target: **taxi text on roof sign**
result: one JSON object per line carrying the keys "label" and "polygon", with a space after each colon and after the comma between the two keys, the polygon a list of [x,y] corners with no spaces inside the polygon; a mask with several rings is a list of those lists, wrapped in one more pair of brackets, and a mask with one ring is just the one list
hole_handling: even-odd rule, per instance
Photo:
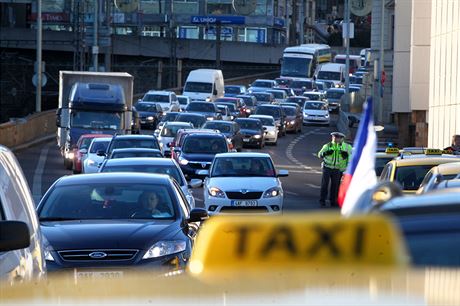
{"label": "taxi text on roof sign", "polygon": [[394,147],[388,147],[387,149],[386,147],[385,153],[390,154],[399,154],[399,149]]}
{"label": "taxi text on roof sign", "polygon": [[399,234],[390,221],[383,216],[372,215],[358,216],[346,219],[334,214],[311,214],[303,214],[276,216],[216,216],[207,221],[199,233],[189,266],[189,271],[193,274],[200,274],[255,270],[308,268],[320,266],[347,266],[351,265],[366,266],[391,266],[405,263],[405,252]]}
{"label": "taxi text on roof sign", "polygon": [[443,151],[439,149],[425,149],[425,154],[428,155],[442,155]]}

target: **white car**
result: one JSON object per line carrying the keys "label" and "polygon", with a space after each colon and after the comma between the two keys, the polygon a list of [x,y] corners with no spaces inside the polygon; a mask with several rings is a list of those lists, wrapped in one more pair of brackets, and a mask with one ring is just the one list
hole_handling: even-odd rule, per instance
{"label": "white car", "polygon": [[163,111],[166,112],[170,111],[173,112],[180,111],[180,106],[177,97],[175,93],[171,91],[155,91],[151,90],[146,93],[142,99],[137,102],[154,102],[160,105],[161,105]]}
{"label": "white car", "polygon": [[82,173],[96,173],[99,171],[99,167],[105,159],[105,156],[101,156],[97,155],[97,152],[102,151],[106,151],[109,144],[112,138],[106,137],[100,138],[94,138],[91,143],[88,150],[87,157],[82,165]]}
{"label": "white car", "polygon": [[265,143],[268,144],[272,144],[276,145],[278,137],[279,129],[273,117],[272,116],[264,115],[250,115],[249,118],[259,119],[261,121],[265,131]]}
{"label": "white car", "polygon": [[209,214],[240,212],[246,210],[249,212],[272,213],[282,213],[284,195],[281,183],[278,177],[283,177],[288,175],[288,171],[280,170],[277,174],[272,160],[269,154],[261,153],[223,153],[216,155],[211,166],[210,170],[198,170],[198,174],[207,176],[204,182],[204,204]]}
{"label": "white car", "polygon": [[320,101],[306,101],[304,105],[303,112],[303,125],[310,124],[315,124],[330,125],[330,116],[328,106],[326,102]]}
{"label": "white car", "polygon": [[157,138],[159,142],[161,151],[165,157],[171,156],[171,150],[168,144],[172,142],[176,136],[177,132],[181,129],[193,129],[193,124],[186,122],[166,122],[161,128],[158,132]]}

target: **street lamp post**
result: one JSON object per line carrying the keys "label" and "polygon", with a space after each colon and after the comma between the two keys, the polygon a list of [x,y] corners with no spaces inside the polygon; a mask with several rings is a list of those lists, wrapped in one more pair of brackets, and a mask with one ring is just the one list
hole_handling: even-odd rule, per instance
{"label": "street lamp post", "polygon": [[42,3],[41,5],[42,0],[37,0],[37,16],[36,20],[37,24],[37,41],[36,60],[36,64],[37,68],[36,71],[37,75],[36,98],[36,107],[35,105],[36,112],[41,112],[41,106],[42,84]]}

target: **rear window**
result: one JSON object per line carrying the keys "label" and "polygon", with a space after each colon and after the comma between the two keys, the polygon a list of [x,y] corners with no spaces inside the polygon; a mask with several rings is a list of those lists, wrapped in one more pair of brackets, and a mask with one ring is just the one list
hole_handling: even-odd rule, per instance
{"label": "rear window", "polygon": [[152,102],[169,103],[170,101],[169,95],[148,94],[146,94],[143,99],[143,101]]}
{"label": "rear window", "polygon": [[206,120],[204,117],[198,116],[193,116],[185,114],[177,116],[177,117],[175,121],[185,122],[189,122],[190,123],[196,128],[198,128],[202,126]]}
{"label": "rear window", "polygon": [[155,151],[157,152],[118,152],[112,153],[111,158],[112,159],[126,158],[139,157],[163,157],[163,156],[160,151]]}
{"label": "rear window", "polygon": [[431,168],[436,165],[418,165],[416,166],[411,166],[397,167],[395,173],[395,180],[400,183],[404,190],[417,190],[419,187],[425,176]]}
{"label": "rear window", "polygon": [[255,81],[251,86],[255,87],[259,87],[272,88],[273,83],[272,82],[262,81]]}
{"label": "rear window", "polygon": [[256,110],[256,114],[263,115],[268,115],[273,117],[276,119],[282,118],[281,117],[281,112],[280,108],[276,107],[258,107]]}
{"label": "rear window", "polygon": [[207,137],[194,136],[186,138],[182,147],[182,151],[186,153],[195,153],[212,154],[223,153],[227,152],[227,143],[225,139],[221,137]]}
{"label": "rear window", "polygon": [[215,112],[215,105],[207,102],[204,103],[191,103],[187,106],[186,110],[188,111],[207,112]]}
{"label": "rear window", "polygon": [[156,140],[152,139],[115,139],[113,144],[113,148],[111,149],[130,148],[142,148],[159,149],[159,146]]}
{"label": "rear window", "polygon": [[135,106],[138,111],[151,112],[155,112],[157,111],[156,104],[152,103],[139,103]]}
{"label": "rear window", "polygon": [[260,121],[258,120],[239,120],[237,121],[236,121],[239,125],[241,129],[258,130],[260,130],[262,125]]}
{"label": "rear window", "polygon": [[313,82],[307,81],[293,81],[291,84],[291,88],[301,88],[305,87],[307,89],[314,89]]}
{"label": "rear window", "polygon": [[326,95],[327,98],[338,99],[340,99],[344,94],[344,92],[342,91],[328,91]]}
{"label": "rear window", "polygon": [[180,129],[183,129],[190,128],[190,126],[176,125],[167,125],[166,127],[165,125],[161,131],[161,132],[160,136],[169,137],[175,137],[177,133]]}
{"label": "rear window", "polygon": [[231,127],[229,124],[212,122],[207,122],[203,127],[203,128],[208,129],[213,129],[218,130],[222,133],[230,133],[231,131]]}
{"label": "rear window", "polygon": [[275,98],[279,99],[283,99],[284,97],[284,92],[277,91],[275,92],[276,91],[271,91],[271,92],[274,96]]}
{"label": "rear window", "polygon": [[241,92],[240,87],[225,87],[225,93],[234,94],[240,94]]}
{"label": "rear window", "polygon": [[99,151],[106,151],[109,143],[109,141],[96,141],[98,142],[93,142],[90,148],[90,153],[97,153]]}
{"label": "rear window", "polygon": [[269,102],[271,97],[271,95],[270,94],[258,93],[257,93],[252,94],[256,97],[257,101],[265,101]]}

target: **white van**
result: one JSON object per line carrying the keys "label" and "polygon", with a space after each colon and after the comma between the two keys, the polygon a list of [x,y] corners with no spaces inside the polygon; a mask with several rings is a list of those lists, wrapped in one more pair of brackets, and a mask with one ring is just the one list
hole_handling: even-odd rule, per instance
{"label": "white van", "polygon": [[0,280],[12,283],[31,280],[40,278],[46,276],[46,269],[45,260],[46,254],[43,244],[39,221],[36,213],[33,199],[26,179],[19,164],[11,151],[5,147],[0,145]]}
{"label": "white van", "polygon": [[156,103],[160,105],[163,111],[168,112],[168,111],[175,112],[179,111],[180,110],[180,106],[177,97],[175,93],[171,91],[159,91],[151,90],[146,93],[142,99],[138,100],[138,102],[152,102]]}
{"label": "white van", "polygon": [[[353,74],[354,73],[361,67],[361,56],[359,55],[350,55],[349,58],[350,67],[349,68],[349,73]],[[334,61],[335,63],[342,64],[346,64],[346,55],[344,54],[339,54],[335,56]]]}
{"label": "white van", "polygon": [[343,84],[345,81],[346,69],[346,65],[344,64],[331,63],[327,63],[319,66],[319,67],[316,74],[316,81],[333,81],[335,86],[339,86]]}
{"label": "white van", "polygon": [[190,97],[190,101],[207,101],[212,102],[219,98],[224,97],[224,82],[223,75],[221,70],[209,69],[198,69],[190,71],[186,81],[182,95]]}

